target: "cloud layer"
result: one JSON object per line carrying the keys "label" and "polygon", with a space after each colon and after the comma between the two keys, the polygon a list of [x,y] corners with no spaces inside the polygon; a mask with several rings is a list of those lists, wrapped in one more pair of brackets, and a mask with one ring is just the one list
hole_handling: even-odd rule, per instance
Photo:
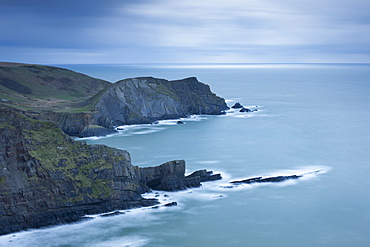
{"label": "cloud layer", "polygon": [[193,0],[183,1],[161,0],[154,1],[144,0],[132,1],[112,0],[102,1],[98,0],[84,1],[9,0],[0,0],[0,60],[41,63],[194,63],[216,63],[301,62],[370,62],[370,2],[363,0],[344,1],[340,0],[261,0],[257,1],[251,0]]}

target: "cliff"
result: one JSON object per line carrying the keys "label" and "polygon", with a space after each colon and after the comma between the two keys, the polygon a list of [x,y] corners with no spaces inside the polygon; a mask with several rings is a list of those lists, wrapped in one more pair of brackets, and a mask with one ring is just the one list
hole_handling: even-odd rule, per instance
{"label": "cliff", "polygon": [[185,177],[185,162],[181,160],[168,162],[157,167],[141,168],[132,165],[129,152],[107,147],[103,145],[88,145],[82,142],[76,142],[62,132],[54,122],[35,120],[30,118],[21,111],[0,104],[0,235],[21,230],[77,221],[85,214],[93,214],[125,209],[135,207],[148,206],[156,204],[155,200],[142,199],[141,194],[153,189],[166,190],[170,191],[200,186],[200,182],[215,178],[206,173],[198,174],[197,176]]}
{"label": "cliff", "polygon": [[95,124],[109,128],[116,126],[129,124],[150,123],[157,120],[178,118],[196,114],[218,115],[228,108],[224,100],[211,92],[209,86],[200,82],[194,77],[181,80],[171,81],[150,77],[143,77],[139,78],[130,78],[117,82],[104,90],[104,92],[90,100],[95,102],[94,104],[97,113],[94,114]]}

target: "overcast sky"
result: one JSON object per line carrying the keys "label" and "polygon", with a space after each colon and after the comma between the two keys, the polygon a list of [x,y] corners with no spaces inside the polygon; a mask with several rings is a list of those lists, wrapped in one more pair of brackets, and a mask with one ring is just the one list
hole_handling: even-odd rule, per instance
{"label": "overcast sky", "polygon": [[370,63],[370,0],[188,0],[184,1],[174,0],[9,0],[0,0],[0,61],[5,61],[48,64],[75,63],[251,63],[319,63],[323,62]]}

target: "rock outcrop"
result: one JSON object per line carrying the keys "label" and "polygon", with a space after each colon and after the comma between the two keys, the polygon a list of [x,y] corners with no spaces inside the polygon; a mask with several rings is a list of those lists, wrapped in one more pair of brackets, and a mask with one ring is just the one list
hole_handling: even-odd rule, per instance
{"label": "rock outcrop", "polygon": [[171,81],[149,77],[142,77],[140,78],[132,78],[119,81],[112,85],[99,95],[91,100],[95,102],[95,108],[97,112],[94,116],[96,124],[108,128],[119,125],[145,123],[151,123],[157,120],[181,118],[194,114],[199,114],[218,115],[228,108],[224,100],[212,93],[208,85],[202,83],[193,77],[181,80]]}
{"label": "rock outcrop", "polygon": [[293,175],[277,176],[262,178],[264,177],[255,177],[242,180],[231,181],[230,183],[235,184],[244,184],[263,183],[274,183],[283,182],[289,180],[293,180],[298,179],[310,174],[317,173],[321,172],[323,170],[316,170],[314,171],[313,171],[298,175]]}
{"label": "rock outcrop", "polygon": [[174,161],[168,162],[156,167],[149,167],[140,169],[141,175],[141,180],[146,182],[146,184],[150,189],[168,191],[175,191],[182,190],[187,188],[200,187],[202,182],[211,181],[221,179],[221,174],[215,174],[214,176],[212,171],[200,170],[195,172],[188,176],[185,176],[185,161],[181,160]]}
{"label": "rock outcrop", "polygon": [[61,131],[55,123],[48,121],[42,121],[29,118],[21,111],[0,104],[0,235],[21,230],[77,221],[84,215],[108,212],[135,207],[155,205],[157,201],[142,198],[141,194],[154,189],[171,191],[200,186],[200,176],[195,176],[188,178],[184,176],[185,168],[185,162],[181,160],[168,162],[158,167],[142,168],[132,165],[130,156],[127,151],[112,148],[102,145],[88,145],[83,142],[76,142]]}
{"label": "rock outcrop", "polygon": [[239,108],[243,108],[243,105],[242,105],[238,102],[234,104],[231,108],[235,109]]}

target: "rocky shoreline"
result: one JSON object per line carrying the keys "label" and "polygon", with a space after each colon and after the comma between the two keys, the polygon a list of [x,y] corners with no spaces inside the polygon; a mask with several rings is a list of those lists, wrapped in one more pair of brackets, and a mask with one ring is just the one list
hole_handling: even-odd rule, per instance
{"label": "rocky shoreline", "polygon": [[181,160],[171,161],[155,167],[140,168],[132,165],[130,156],[127,151],[111,148],[104,145],[88,145],[83,142],[75,141],[61,131],[55,123],[31,119],[22,111],[2,106],[0,110],[1,123],[0,128],[1,140],[0,162],[1,166],[0,173],[0,234],[5,234],[22,230],[72,222],[79,220],[86,214],[96,214],[138,207],[157,205],[157,200],[145,199],[140,195],[151,190],[176,191],[201,186],[201,182],[210,181],[221,179],[221,175],[204,170],[199,170],[185,177],[185,161]]}
{"label": "rocky shoreline", "polygon": [[0,67],[0,89],[3,95],[0,104],[0,235],[28,229],[74,222],[89,214],[98,214],[139,207],[156,205],[158,200],[142,198],[142,194],[152,190],[174,191],[201,186],[202,182],[221,179],[221,175],[203,169],[185,177],[185,161],[181,160],[170,161],[155,167],[142,168],[132,165],[130,155],[127,151],[108,147],[104,145],[89,145],[80,141],[74,141],[71,136],[83,137],[107,135],[117,131],[113,128],[118,125],[151,123],[159,120],[180,118],[200,114],[218,115],[228,108],[224,100],[211,92],[209,86],[200,82],[194,77],[173,81],[149,77],[132,78],[113,83],[96,79],[68,70],[47,66],[3,63]]}

